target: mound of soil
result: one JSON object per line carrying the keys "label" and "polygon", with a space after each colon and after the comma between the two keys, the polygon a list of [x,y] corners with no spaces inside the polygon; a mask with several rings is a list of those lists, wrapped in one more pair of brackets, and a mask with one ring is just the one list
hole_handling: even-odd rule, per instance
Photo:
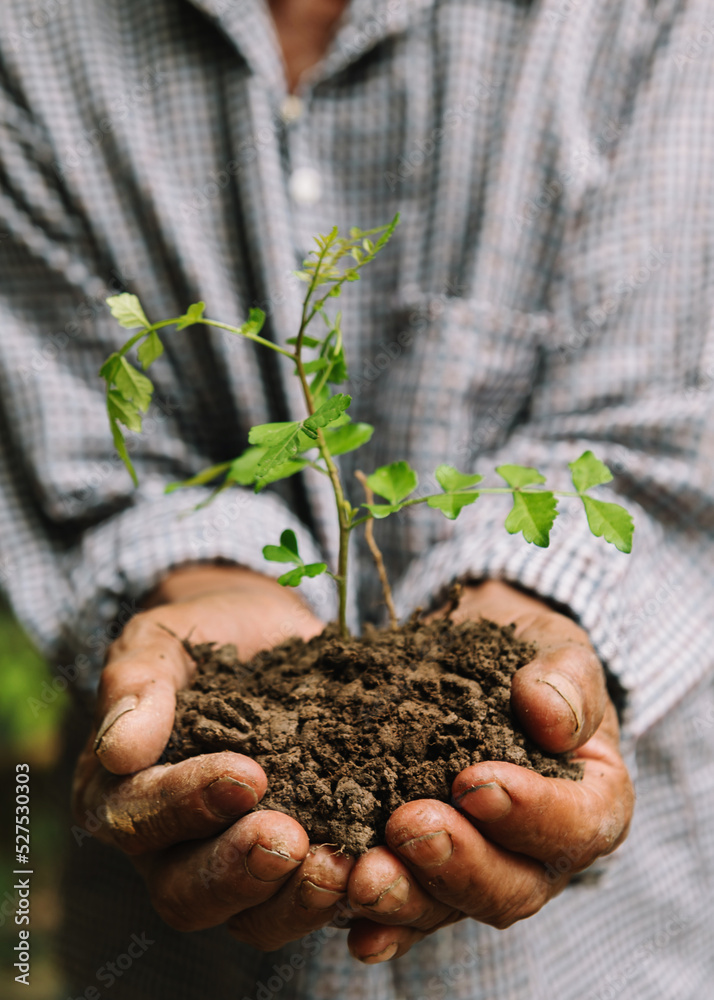
{"label": "mound of soil", "polygon": [[367,630],[362,637],[342,640],[335,625],[307,643],[294,638],[244,664],[237,659],[235,646],[185,645],[198,664],[192,687],[179,693],[175,728],[162,759],[172,763],[195,755],[226,750],[238,751],[257,760],[268,775],[268,791],[257,808],[281,810],[299,820],[313,842],[334,844],[355,855],[384,841],[384,827],[391,813],[404,802],[419,798],[450,799],[451,782],[468,765],[485,760],[502,760],[529,767],[546,776],[581,778],[581,766],[566,755],[551,756],[538,750],[518,729],[510,712],[510,682],[516,670],[532,659],[534,647],[513,638],[513,625],[503,628],[486,620],[456,624],[447,619],[425,624],[415,620],[396,631]]}

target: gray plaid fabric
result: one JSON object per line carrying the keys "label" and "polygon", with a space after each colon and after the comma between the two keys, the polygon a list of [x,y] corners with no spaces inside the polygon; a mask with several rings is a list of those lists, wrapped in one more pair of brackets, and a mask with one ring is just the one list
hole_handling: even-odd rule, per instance
{"label": "gray plaid fabric", "polygon": [[[180,517],[204,491],[162,496],[164,485],[241,452],[250,424],[302,414],[288,365],[216,330],[172,332],[154,371],[159,390],[144,435],[130,441],[141,484],[137,491],[112,451],[97,368],[122,337],[102,301],[124,287],[139,294],[151,318],[170,317],[200,298],[213,318],[238,323],[256,303],[269,313],[268,334],[280,342],[295,332],[300,290],[291,276],[319,230],[383,224],[399,209],[403,221],[387,252],[343,298],[353,416],[375,422],[380,434],[343,471],[405,457],[418,469],[425,491],[440,461],[486,472],[504,460],[534,465],[566,489],[568,461],[590,446],[617,474],[602,496],[623,499],[636,518],[636,548],[629,558],[590,536],[581,512],[566,508],[545,551],[504,533],[502,504],[483,498],[452,524],[421,506],[378,529],[403,610],[433,601],[454,576],[501,576],[563,606],[581,622],[626,693],[623,724],[640,796],[636,821],[627,845],[533,918],[503,933],[468,922],[441,931],[396,963],[366,970],[348,959],[342,935],[264,958],[236,944],[221,930],[183,937],[159,926],[124,860],[87,843],[72,853],[68,894],[67,962],[74,990],[96,984],[96,970],[145,929],[156,942],[115,987],[114,997],[238,997],[507,1000],[699,997],[714,973],[711,894],[714,875],[714,673],[713,503],[714,25],[707,0],[353,0],[327,56],[294,102],[288,101],[270,16],[259,0],[5,0],[0,11],[0,580],[17,614],[52,661],[91,692],[107,645],[161,574],[184,561],[225,559],[267,571],[259,550],[290,525],[309,559],[336,555],[324,480],[308,474],[269,494],[225,493],[200,515]],[[361,542],[355,547],[352,621],[379,617],[378,590]],[[334,596],[315,580],[309,599],[325,618],[334,613]],[[288,981],[276,972],[296,951],[308,960]]]}

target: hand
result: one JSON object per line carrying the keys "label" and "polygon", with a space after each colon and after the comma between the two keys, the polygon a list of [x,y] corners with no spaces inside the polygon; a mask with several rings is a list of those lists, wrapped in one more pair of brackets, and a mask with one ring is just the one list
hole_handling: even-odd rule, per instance
{"label": "hand", "polygon": [[240,754],[229,752],[199,756],[171,766],[155,766],[173,727],[176,692],[189,682],[195,666],[179,641],[163,628],[195,642],[234,642],[242,659],[293,634],[309,639],[324,627],[291,591],[258,574],[232,567],[192,566],[170,573],[149,601],[150,609],[132,619],[109,651],[99,690],[96,726],[78,762],[73,787],[73,808],[77,823],[87,827],[98,839],[128,854],[145,880],[154,906],[167,923],[179,930],[203,929],[228,921],[229,930],[238,938],[268,951],[330,922],[343,895],[353,861],[323,848],[311,851],[306,832],[295,820],[281,813],[267,810],[244,815],[262,798],[268,783],[258,763]]}
{"label": "hand", "polygon": [[544,749],[557,753],[573,749],[584,763],[583,781],[548,778],[514,764],[484,761],[461,772],[452,784],[453,806],[430,799],[406,803],[391,816],[386,829],[387,846],[374,848],[358,860],[348,880],[348,900],[361,919],[352,924],[348,940],[352,954],[364,962],[380,962],[405,954],[413,944],[444,925],[468,916],[501,929],[532,915],[566,886],[571,876],[614,849],[626,838],[634,803],[633,786],[619,752],[619,732],[615,709],[607,696],[603,671],[583,629],[541,602],[499,581],[466,588],[454,620],[484,616],[501,624],[516,623],[515,636],[538,645],[536,657],[516,673],[512,685],[512,707],[524,731]]}

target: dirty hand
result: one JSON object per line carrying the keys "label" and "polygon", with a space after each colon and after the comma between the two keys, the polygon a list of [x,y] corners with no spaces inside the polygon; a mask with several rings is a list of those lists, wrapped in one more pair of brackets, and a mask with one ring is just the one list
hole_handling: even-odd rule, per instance
{"label": "dirty hand", "polygon": [[352,955],[369,964],[401,956],[427,934],[466,916],[502,929],[535,913],[565,887],[571,875],[588,867],[595,859],[614,850],[626,837],[634,802],[632,783],[620,754],[616,712],[607,695],[603,670],[584,632],[572,620],[502,582],[492,581],[466,588],[454,620],[483,616],[501,624],[516,623],[515,636],[538,645],[537,656],[517,673],[512,684],[512,706],[524,730],[542,749],[557,752],[577,749],[577,757],[585,763],[582,782],[546,777],[507,762],[480,762],[459,773],[452,786],[454,807],[428,798],[404,804],[390,817],[386,830],[387,847],[376,847],[357,860],[348,882],[348,899],[361,918],[353,922],[348,941]]}
{"label": "dirty hand", "polygon": [[89,829],[99,840],[128,854],[145,880],[155,909],[172,927],[182,930],[202,929],[226,922],[233,935],[262,949],[274,949],[329,922],[344,891],[353,861],[323,848],[311,851],[306,832],[295,820],[279,812],[265,810],[246,815],[265,793],[267,782],[261,767],[245,755],[229,752],[199,756],[171,766],[153,766],[163,750],[173,727],[176,691],[188,684],[195,665],[179,641],[159,625],[195,642],[233,642],[244,659],[292,634],[308,639],[322,631],[323,625],[292,592],[264,576],[244,569],[206,565],[186,567],[169,574],[149,601],[150,609],[133,618],[110,649],[99,692],[95,728],[79,760],[74,779],[73,808],[77,823]]}

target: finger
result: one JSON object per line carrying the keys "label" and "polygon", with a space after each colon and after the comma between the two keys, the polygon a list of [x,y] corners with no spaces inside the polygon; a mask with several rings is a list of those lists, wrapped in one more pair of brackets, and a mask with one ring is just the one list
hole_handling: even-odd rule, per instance
{"label": "finger", "polygon": [[196,843],[187,842],[159,853],[135,857],[134,863],[146,881],[153,906],[168,925],[179,931],[199,930],[219,925],[243,910],[257,906],[275,894],[306,857],[309,847],[308,836],[296,820],[281,813],[266,810],[252,813],[239,820],[218,837]]}
{"label": "finger", "polygon": [[534,659],[516,672],[511,685],[511,706],[526,733],[544,749],[550,752],[563,752],[581,746],[591,737],[600,725],[608,701],[604,673],[600,662],[582,630],[564,616],[545,611],[528,616],[517,624],[515,637],[535,643],[539,648]]}
{"label": "finger", "polygon": [[549,879],[544,866],[537,861],[506,850],[484,838],[465,817],[449,806],[436,800],[420,800],[402,805],[391,815],[386,828],[387,843],[402,859],[426,891],[448,906],[478,920],[499,928],[504,928],[535,913],[566,884],[567,878],[559,876]]}
{"label": "finger", "polygon": [[185,840],[211,836],[254,807],[265,792],[267,783],[263,770],[256,762],[241,754],[229,752],[199,756],[174,765],[151,767],[128,777],[118,778],[105,771],[87,749],[78,763],[73,792],[73,808],[76,821],[103,842],[132,855],[162,849]]}
{"label": "finger", "polygon": [[228,930],[238,939],[264,951],[272,951],[292,941],[297,940],[333,921],[346,894],[349,875],[355,862],[353,857],[342,854],[325,844],[311,850],[300,867],[282,888],[266,902],[231,918],[227,923]]}
{"label": "finger", "polygon": [[366,918],[373,922],[392,926],[405,925],[421,931],[432,931],[440,926],[452,916],[453,911],[424,891],[407,866],[386,847],[381,846],[369,850],[358,859],[350,876],[348,888],[349,904],[358,917]]}
{"label": "finger", "polygon": [[626,837],[633,812],[634,796],[632,782],[618,750],[617,722],[614,708],[610,705],[598,733],[579,751],[578,756],[585,763],[582,781],[548,778],[516,765],[498,762],[484,763],[467,768],[458,775],[452,786],[454,804],[476,823],[478,828],[491,840],[505,848],[551,864],[569,858],[568,871],[582,871],[598,857],[612,852]]}
{"label": "finger", "polygon": [[147,612],[137,616],[128,623],[123,633],[110,649],[107,663],[101,677],[96,711],[97,727],[95,750],[104,767],[115,774],[128,774],[154,764],[163,752],[173,727],[177,691],[187,685],[196,666],[179,640],[161,627],[155,619],[157,612]]}
{"label": "finger", "polygon": [[422,940],[426,935],[425,933],[408,927],[391,927],[378,925],[364,919],[356,921],[351,927],[347,939],[347,945],[352,956],[364,964],[377,964],[400,957],[408,952],[412,946]]}

